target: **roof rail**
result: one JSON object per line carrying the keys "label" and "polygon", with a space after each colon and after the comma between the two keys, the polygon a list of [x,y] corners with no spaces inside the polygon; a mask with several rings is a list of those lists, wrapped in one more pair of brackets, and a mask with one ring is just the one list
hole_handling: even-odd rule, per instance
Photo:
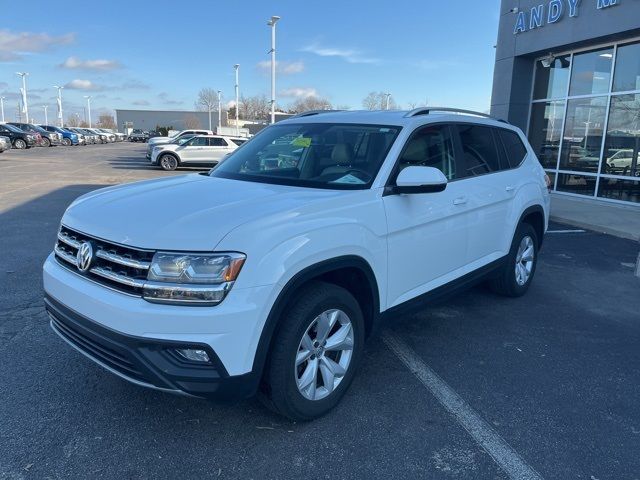
{"label": "roof rail", "polygon": [[410,111],[403,117],[407,118],[413,117],[421,115],[427,115],[433,112],[446,112],[472,115],[486,118],[490,118],[495,119],[490,115],[485,113],[468,110],[454,108],[440,107],[420,107],[422,108],[417,108]]}
{"label": "roof rail", "polygon": [[344,111],[345,110],[326,110],[322,109],[324,110],[311,110],[300,113],[288,118],[298,118],[311,116],[326,113],[332,113]]}

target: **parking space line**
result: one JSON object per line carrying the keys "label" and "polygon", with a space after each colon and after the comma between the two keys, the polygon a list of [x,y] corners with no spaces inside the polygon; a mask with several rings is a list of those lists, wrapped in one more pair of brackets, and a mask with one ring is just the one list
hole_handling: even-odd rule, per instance
{"label": "parking space line", "polygon": [[526,480],[542,480],[541,476],[483,419],[403,341],[389,331],[385,331],[381,336],[385,344],[436,398],[441,404],[473,438],[494,460],[511,479]]}
{"label": "parking space line", "polygon": [[559,234],[578,233],[586,233],[586,230],[577,229],[575,230],[549,230],[545,233],[554,234]]}

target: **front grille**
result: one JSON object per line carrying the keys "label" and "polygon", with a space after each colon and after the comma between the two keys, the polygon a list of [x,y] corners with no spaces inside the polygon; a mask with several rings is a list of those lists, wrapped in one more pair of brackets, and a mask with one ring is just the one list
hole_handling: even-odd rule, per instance
{"label": "front grille", "polygon": [[[124,293],[140,296],[153,257],[154,251],[136,249],[112,243],[83,234],[62,226],[59,232],[54,251],[55,256],[59,263],[77,273],[87,277],[96,282]],[[80,272],[77,262],[78,249],[86,242],[90,243],[93,250],[93,259],[88,270],[84,273]]]}
{"label": "front grille", "polygon": [[128,377],[141,381],[145,381],[142,374],[131,361],[127,358],[126,354],[117,351],[114,346],[103,340],[98,340],[98,337],[94,338],[88,336],[70,324],[62,321],[58,316],[50,312],[50,317],[55,330],[67,340],[88,355],[104,364]]}

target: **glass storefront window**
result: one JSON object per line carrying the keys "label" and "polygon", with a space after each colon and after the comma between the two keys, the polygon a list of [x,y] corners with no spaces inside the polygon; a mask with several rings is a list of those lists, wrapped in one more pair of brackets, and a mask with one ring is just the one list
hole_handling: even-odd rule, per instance
{"label": "glass storefront window", "polygon": [[601,173],[607,174],[640,177],[640,94],[631,95],[612,96],[605,146],[605,159],[601,167]]}
{"label": "glass storefront window", "polygon": [[597,177],[558,173],[557,190],[560,191],[584,195],[593,196],[594,194]]}
{"label": "glass storefront window", "polygon": [[598,197],[631,202],[640,203],[640,181],[635,181],[602,177],[599,184],[598,191]]}
{"label": "glass storefront window", "polygon": [[607,97],[594,97],[569,100],[567,109],[565,129],[563,137],[560,164],[560,170],[567,170],[596,173],[598,170],[602,144],[607,101]]}
{"label": "glass storefront window", "polygon": [[640,90],[640,43],[637,43],[618,47],[616,58],[616,62],[614,78],[613,91],[627,91]]}
{"label": "glass storefront window", "polygon": [[569,96],[573,96],[609,93],[613,54],[613,48],[608,48],[595,51],[578,54],[574,55],[573,68],[571,79]]}
{"label": "glass storefront window", "polygon": [[531,144],[543,167],[556,169],[557,164],[565,106],[565,102],[546,102],[533,104],[529,131],[531,132],[529,138]]}
{"label": "glass storefront window", "polygon": [[567,92],[567,87],[569,76],[571,63],[569,54],[561,57],[556,58],[552,64],[548,67],[544,66],[540,60],[536,64],[536,72],[534,84],[534,99],[551,99],[565,97]]}

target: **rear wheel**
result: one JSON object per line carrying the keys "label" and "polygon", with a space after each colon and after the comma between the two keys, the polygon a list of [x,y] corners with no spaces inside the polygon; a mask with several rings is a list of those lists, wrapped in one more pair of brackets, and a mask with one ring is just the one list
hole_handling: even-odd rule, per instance
{"label": "rear wheel", "polygon": [[62,140],[62,144],[65,146],[70,146],[72,144],[71,140],[67,138],[63,138]]}
{"label": "rear wheel", "polygon": [[332,284],[315,281],[298,294],[295,303],[286,311],[274,336],[260,396],[264,403],[273,410],[294,420],[311,420],[325,414],[338,404],[351,383],[361,359],[364,345],[364,319],[357,301],[347,290]]}
{"label": "rear wheel", "polygon": [[159,164],[163,170],[167,171],[171,171],[177,168],[179,163],[177,157],[171,154],[163,154],[159,160]]}
{"label": "rear wheel", "polygon": [[43,137],[42,140],[41,145],[45,147],[49,147],[51,146],[51,142],[49,138],[45,137]]}
{"label": "rear wheel", "polygon": [[491,281],[491,286],[494,291],[502,295],[513,297],[518,297],[524,295],[528,289],[533,279],[536,269],[538,254],[538,241],[535,229],[529,223],[521,223],[517,229],[513,239],[510,251],[505,264],[499,272],[498,276]]}
{"label": "rear wheel", "polygon": [[17,149],[25,149],[27,146],[26,142],[24,140],[20,139],[16,139],[14,142],[14,147]]}

